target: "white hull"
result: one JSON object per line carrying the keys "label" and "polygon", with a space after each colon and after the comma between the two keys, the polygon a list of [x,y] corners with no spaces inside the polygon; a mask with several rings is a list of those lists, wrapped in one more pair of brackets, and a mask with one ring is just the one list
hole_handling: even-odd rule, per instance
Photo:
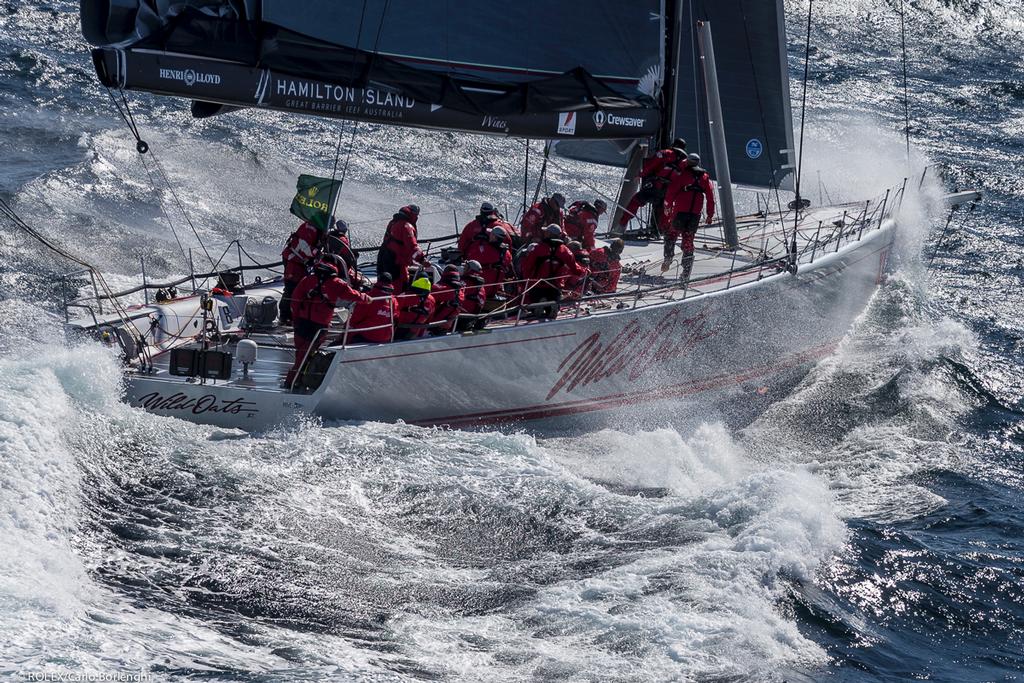
{"label": "white hull", "polygon": [[164,376],[135,375],[129,378],[128,401],[152,412],[228,427],[261,431],[299,412],[331,420],[405,421],[410,423],[468,428],[528,424],[531,431],[542,432],[665,423],[684,424],[718,418],[734,424],[748,421],[781,396],[818,360],[834,349],[880,283],[895,230],[891,222],[846,243],[835,252],[801,264],[797,275],[772,270],[744,272],[719,289],[698,294],[677,290],[644,306],[543,322],[503,326],[480,333],[443,336],[393,344],[334,348],[333,362],[319,390],[304,396],[264,387],[234,384],[202,385],[169,380]]}

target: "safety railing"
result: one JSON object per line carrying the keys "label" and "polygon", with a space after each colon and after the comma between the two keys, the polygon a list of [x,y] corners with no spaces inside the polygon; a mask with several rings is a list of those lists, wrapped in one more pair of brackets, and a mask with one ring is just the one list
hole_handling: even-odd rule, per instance
{"label": "safety railing", "polygon": [[[523,278],[501,282],[500,287],[508,298],[495,309],[478,313],[458,312],[454,324],[450,319],[421,323],[398,323],[392,310],[387,323],[352,329],[350,316],[336,340],[344,348],[352,344],[352,336],[389,328],[389,342],[397,341],[396,329],[417,331],[413,338],[445,328],[444,334],[462,332],[495,322],[503,322],[515,326],[551,318],[532,314],[553,306],[573,317],[593,313],[594,307],[618,310],[656,304],[682,295],[684,300],[795,269],[800,264],[811,264],[822,255],[839,251],[843,245],[862,239],[864,235],[883,226],[885,221],[903,201],[907,184],[905,179],[901,187],[889,189],[877,200],[839,206],[844,212],[834,221],[787,227],[793,212],[762,216],[757,220],[760,230],[752,230],[740,249],[728,251],[729,265],[714,272],[683,278],[679,277],[682,259],[676,267],[676,277],[668,280],[660,273],[652,274],[650,270],[661,265],[662,260],[655,257],[625,264],[620,270],[620,288],[614,293],[589,293],[589,286],[595,277],[612,271],[590,271],[575,289],[580,294],[556,301],[527,301],[531,288],[543,285],[557,289],[565,276],[545,279]],[[243,273],[279,267],[283,262],[260,263],[245,251],[238,240],[233,240],[225,248],[209,272],[195,273],[170,282],[150,282],[144,279],[141,285],[107,295],[94,288],[92,295],[64,301],[65,316],[70,308],[84,308],[89,312],[95,326],[99,326],[97,311],[102,315],[102,302],[147,291],[172,288],[185,283],[222,277],[226,273]],[[708,254],[706,249],[693,255],[692,269],[697,272],[701,263],[720,260],[727,254],[724,249]],[[238,258],[237,266],[220,267],[233,248]],[[65,274],[65,278],[80,277],[85,271]],[[432,240],[436,242],[453,240],[456,235]],[[391,295],[373,298],[374,302],[389,299]],[[770,240],[778,244],[769,251]],[[248,257],[251,263],[244,263],[243,256]]]}

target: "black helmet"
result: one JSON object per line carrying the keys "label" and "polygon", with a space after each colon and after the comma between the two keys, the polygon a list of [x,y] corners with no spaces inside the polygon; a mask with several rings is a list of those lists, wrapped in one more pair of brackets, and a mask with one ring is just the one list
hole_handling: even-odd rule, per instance
{"label": "black helmet", "polygon": [[607,211],[607,203],[602,199],[596,199],[594,203],[595,208],[600,215]]}
{"label": "black helmet", "polygon": [[562,229],[556,224],[550,224],[543,229],[543,235],[545,239],[560,239],[562,236]]}
{"label": "black helmet", "polygon": [[502,241],[507,240],[508,235],[505,229],[500,226],[494,226],[490,231],[490,238],[497,238]]}
{"label": "black helmet", "polygon": [[349,229],[348,225],[346,221],[340,218],[335,220],[332,232],[336,233],[340,235],[345,235],[348,233]]}
{"label": "black helmet", "polygon": [[612,253],[619,254],[623,252],[625,246],[624,241],[620,238],[616,238],[610,243],[609,248]]}
{"label": "black helmet", "polygon": [[671,147],[683,150],[685,151],[687,146],[685,139],[678,137],[672,141]]}
{"label": "black helmet", "polygon": [[550,199],[556,203],[560,208],[564,209],[566,201],[564,195],[558,192],[556,192],[551,195]]}
{"label": "black helmet", "polygon": [[491,202],[486,201],[481,204],[480,209],[480,214],[485,216],[496,213],[496,210],[494,206]]}
{"label": "black helmet", "polygon": [[334,260],[322,256],[314,265],[314,269],[317,274],[323,277],[334,276],[338,276],[340,272],[338,266],[332,261]]}

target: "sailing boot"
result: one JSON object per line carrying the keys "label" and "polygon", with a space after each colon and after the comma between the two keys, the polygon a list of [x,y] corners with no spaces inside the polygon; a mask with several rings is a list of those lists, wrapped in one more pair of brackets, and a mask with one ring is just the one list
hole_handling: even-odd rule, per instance
{"label": "sailing boot", "polygon": [[660,269],[662,273],[668,272],[671,267],[671,264],[674,256],[675,248],[675,235],[666,235],[664,243],[664,259]]}
{"label": "sailing boot", "polygon": [[684,252],[681,263],[682,269],[680,277],[681,280],[684,284],[689,282],[690,277],[694,261],[694,252]]}

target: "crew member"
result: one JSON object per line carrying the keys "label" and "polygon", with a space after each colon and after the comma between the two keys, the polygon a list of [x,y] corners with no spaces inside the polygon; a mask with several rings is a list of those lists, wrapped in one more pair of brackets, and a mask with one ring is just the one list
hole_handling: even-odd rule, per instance
{"label": "crew member", "polygon": [[308,273],[308,269],[318,254],[326,229],[322,229],[307,221],[302,223],[289,237],[281,254],[284,261],[284,287],[279,312],[279,320],[282,325],[291,325],[292,313],[291,301],[293,293],[298,285]]}
{"label": "crew member", "polygon": [[395,297],[390,274],[382,272],[368,294],[372,301],[356,304],[349,321],[349,332],[348,341],[355,343],[387,343],[392,341],[395,323],[398,317],[398,305]]}
{"label": "crew member", "polygon": [[565,233],[571,239],[580,241],[583,247],[588,250],[594,249],[596,244],[595,235],[598,227],[599,217],[607,211],[607,203],[601,199],[597,199],[592,205],[585,200],[579,200],[570,205],[565,218]]}
{"label": "crew member", "polygon": [[408,268],[415,264],[425,264],[426,258],[418,245],[416,225],[420,211],[418,206],[411,204],[400,209],[387,226],[383,242],[378,252],[377,273],[389,272],[393,279],[393,285],[396,292],[403,292],[409,279]]}
{"label": "crew member", "polygon": [[574,274],[568,266],[563,266],[560,272],[565,276],[564,295],[566,299],[575,300],[582,297],[590,276],[590,258],[589,251],[583,248],[579,241],[572,240],[567,245],[577,263],[583,270],[582,274]]}
{"label": "crew member", "polygon": [[565,245],[561,228],[556,223],[545,227],[542,240],[531,248],[524,256],[521,264],[522,276],[528,282],[523,301],[527,304],[534,304],[546,301],[553,302],[549,306],[539,309],[539,317],[556,318],[566,276],[571,275],[582,276],[585,270],[576,261],[572,253]]}
{"label": "crew member", "polygon": [[478,262],[482,268],[482,275],[485,280],[485,298],[492,298],[502,291],[502,285],[508,277],[513,274],[512,263],[512,256],[508,246],[508,236],[504,229],[496,226],[489,231],[487,241],[475,240],[466,255],[470,259]]}
{"label": "crew member", "polygon": [[346,301],[369,302],[370,297],[353,289],[339,277],[339,268],[328,259],[320,259],[314,264],[313,273],[302,279],[292,294],[292,314],[294,321],[294,343],[296,351],[295,361],[286,378],[286,386],[291,387],[296,375],[306,358],[314,352],[324,341],[336,307]]}
{"label": "crew member", "polygon": [[430,279],[424,276],[420,276],[413,280],[410,286],[410,292],[397,297],[398,301],[398,309],[397,328],[395,332],[395,340],[415,339],[424,335],[436,309],[435,300],[431,294],[432,286]]}
{"label": "crew member", "polygon": [[465,257],[475,240],[488,240],[488,232],[499,220],[499,214],[493,205],[489,202],[483,202],[480,208],[480,213],[470,222],[465,225],[458,240],[458,250]]}
{"label": "crew member", "polygon": [[455,327],[459,314],[463,311],[464,297],[463,290],[464,286],[458,267],[454,265],[448,265],[444,270],[439,282],[434,285],[431,293],[435,302],[435,310],[430,322],[448,321],[446,326],[431,327],[429,332],[433,335],[443,335],[452,331]]}
{"label": "crew member", "polygon": [[686,165],[673,179],[665,196],[664,216],[670,227],[665,237],[664,246],[664,261],[662,265],[662,272],[666,272],[670,267],[674,254],[676,237],[682,236],[682,270],[681,279],[688,280],[692,269],[694,258],[694,238],[699,227],[701,213],[706,203],[707,225],[712,223],[715,210],[714,194],[708,173],[700,165],[700,157],[696,154],[689,154]]}
{"label": "crew member", "polygon": [[663,214],[663,204],[668,187],[673,177],[686,163],[686,141],[678,137],[670,147],[659,151],[645,161],[641,169],[641,189],[631,199],[620,218],[620,228],[624,229],[635,216],[640,207],[653,202],[652,226],[656,231],[664,227],[658,224]]}
{"label": "crew member", "polygon": [[590,289],[596,294],[610,294],[616,291],[621,272],[621,254],[625,246],[622,239],[615,239],[609,245],[591,252],[591,270]]}
{"label": "crew member", "polygon": [[342,258],[345,263],[350,275],[357,274],[358,254],[351,246],[348,223],[341,219],[337,219],[334,224],[334,227],[327,233],[325,247],[327,253],[334,254]]}
{"label": "crew member", "polygon": [[561,193],[555,192],[549,197],[541,199],[528,210],[521,221],[521,235],[525,242],[540,241],[543,237],[542,232],[545,226],[554,224],[564,231],[565,223],[564,216],[565,198]]}
{"label": "crew member", "polygon": [[[484,313],[486,301],[485,282],[482,265],[474,260],[469,260],[465,263],[462,278],[464,282],[463,295],[463,310],[471,316],[476,316]],[[457,322],[456,329],[462,331],[474,329],[478,330],[483,329],[486,324],[486,318],[460,317]]]}

